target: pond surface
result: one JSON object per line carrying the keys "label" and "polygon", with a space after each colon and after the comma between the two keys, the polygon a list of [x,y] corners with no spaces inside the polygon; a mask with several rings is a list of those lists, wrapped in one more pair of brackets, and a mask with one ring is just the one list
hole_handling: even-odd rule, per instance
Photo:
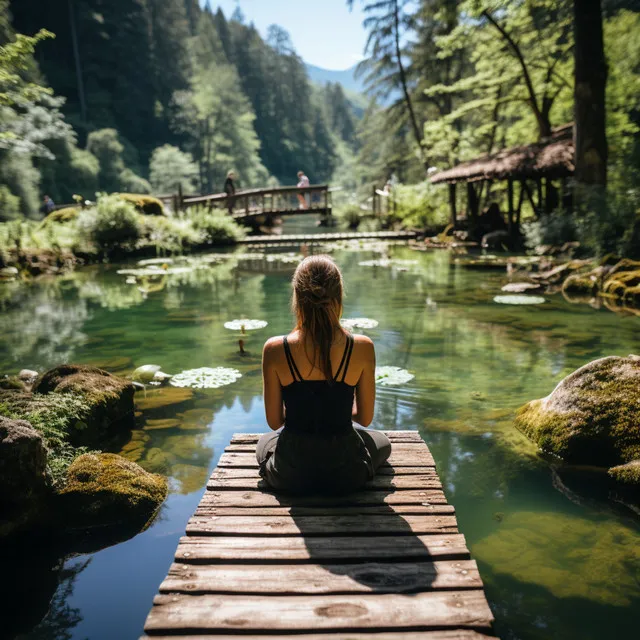
{"label": "pond surface", "polygon": [[[417,429],[433,451],[449,501],[455,505],[461,529],[480,567],[500,638],[552,639],[636,637],[640,622],[640,527],[635,514],[550,466],[512,426],[513,411],[528,400],[547,395],[564,375],[600,356],[640,352],[640,319],[568,304],[558,295],[537,306],[498,305],[492,301],[506,280],[504,273],[469,271],[453,264],[446,252],[415,253],[404,247],[390,247],[383,253],[338,249],[333,254],[344,273],[347,289],[345,316],[376,318],[379,327],[365,331],[375,340],[378,364],[405,367],[416,377],[402,387],[379,387],[374,426],[380,429]],[[129,639],[139,637],[154,594],[169,568],[177,542],[201,497],[206,480],[233,433],[265,431],[261,397],[260,352],[265,338],[290,330],[289,283],[295,263],[268,255],[196,263],[199,268],[128,284],[116,267],[97,267],[12,290],[6,284],[1,294],[0,370],[9,374],[23,368],[43,369],[65,361],[97,365],[123,375],[143,364],[158,364],[168,374],[205,366],[235,367],[244,375],[235,384],[215,390],[186,391],[169,388],[138,394],[139,426],[120,452],[150,470],[169,475],[171,492],[156,522],[148,530],[127,541],[93,553],[78,555],[59,564],[51,560],[33,561],[32,596],[40,604],[22,612],[23,639]],[[246,337],[247,358],[237,355],[238,334],[223,328],[223,322],[242,317],[268,320],[269,326]],[[385,257],[416,262],[392,266],[360,266],[360,262]],[[34,628],[53,595],[45,620]]]}

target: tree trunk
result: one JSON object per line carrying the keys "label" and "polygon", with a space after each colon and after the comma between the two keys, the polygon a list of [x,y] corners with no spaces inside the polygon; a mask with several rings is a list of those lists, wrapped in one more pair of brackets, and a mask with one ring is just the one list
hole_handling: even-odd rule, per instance
{"label": "tree trunk", "polygon": [[82,68],[77,35],[75,9],[73,0],[68,0],[68,8],[70,29],[75,66],[77,87],[82,123],[86,125],[87,121],[87,111],[84,86]]}
{"label": "tree trunk", "polygon": [[604,51],[601,0],[574,0],[575,68],[574,106],[575,114],[575,181],[580,184],[605,187],[607,178],[607,160],[608,152],[605,125],[605,100],[607,73],[607,68]]}

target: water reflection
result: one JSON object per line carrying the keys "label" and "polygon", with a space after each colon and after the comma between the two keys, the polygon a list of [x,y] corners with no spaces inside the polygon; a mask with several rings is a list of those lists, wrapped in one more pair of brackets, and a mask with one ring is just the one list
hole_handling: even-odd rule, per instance
{"label": "water reflection", "polygon": [[[498,272],[470,272],[452,263],[449,253],[421,253],[384,245],[379,250],[335,251],[346,280],[345,316],[375,318],[380,325],[366,332],[376,343],[378,364],[408,368],[416,377],[404,387],[379,388],[374,426],[383,429],[419,429],[434,454],[448,498],[455,504],[460,525],[479,563],[502,638],[600,638],[633,633],[640,619],[639,524],[610,500],[608,487],[597,488],[592,479],[575,482],[561,469],[554,472],[512,424],[513,411],[528,400],[548,394],[562,377],[591,359],[605,355],[626,355],[639,350],[640,319],[569,304],[558,296],[534,308],[493,304],[493,298],[507,279]],[[116,267],[94,269],[2,293],[2,329],[0,364],[5,373],[26,367],[42,369],[65,360],[94,364],[123,375],[144,364],[156,364],[169,373],[205,366],[233,366],[244,376],[229,388],[195,391],[168,387],[137,394],[137,427],[119,446],[118,452],[148,469],[170,476],[171,493],[160,520],[148,531],[122,545],[94,554],[91,565],[75,577],[75,596],[59,589],[61,608],[79,602],[82,623],[39,628],[37,638],[138,637],[152,597],[171,560],[175,546],[221,452],[233,433],[265,430],[261,401],[260,354],[264,339],[290,330],[289,283],[295,260],[271,260],[257,255],[231,256],[184,259],[185,269],[156,278],[162,286],[153,291],[138,279],[129,285]],[[244,316],[268,320],[270,326],[247,336],[248,357],[238,354],[237,335],[223,327],[225,321]],[[120,594],[111,582],[116,571],[127,574],[140,596]],[[383,257],[417,262],[364,268],[357,263]],[[123,613],[105,629],[101,622],[107,609]]]}

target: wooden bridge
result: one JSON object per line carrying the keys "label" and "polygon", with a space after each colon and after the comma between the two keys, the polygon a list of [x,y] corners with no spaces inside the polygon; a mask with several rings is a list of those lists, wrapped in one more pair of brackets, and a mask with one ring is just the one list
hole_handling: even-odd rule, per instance
{"label": "wooden bridge", "polygon": [[182,198],[175,206],[179,208],[186,208],[198,205],[226,210],[238,221],[249,221],[258,217],[312,214],[330,216],[332,212],[331,192],[328,185],[312,185],[306,188],[290,187],[280,187],[268,189],[253,189],[237,191],[235,195],[230,196],[225,193],[214,194],[202,196],[190,196]]}
{"label": "wooden bridge", "polygon": [[204,495],[179,544],[172,565],[146,621],[145,632],[155,638],[193,640],[230,640],[241,635],[247,640],[347,640],[488,640],[492,635],[492,617],[479,573],[459,531],[453,507],[448,504],[430,452],[416,431],[391,431],[392,453],[389,460],[361,492],[339,497],[297,497],[280,495],[264,490],[255,456],[258,434],[235,434],[211,477]]}

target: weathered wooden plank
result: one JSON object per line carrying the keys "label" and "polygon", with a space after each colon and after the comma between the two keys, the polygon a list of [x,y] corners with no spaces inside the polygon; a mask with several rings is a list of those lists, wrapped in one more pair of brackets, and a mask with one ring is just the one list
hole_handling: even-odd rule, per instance
{"label": "weathered wooden plank", "polygon": [[462,534],[399,536],[398,535],[361,537],[339,536],[311,537],[307,538],[278,536],[260,537],[222,536],[204,537],[186,536],[181,538],[175,556],[176,562],[190,563],[243,562],[271,563],[276,562],[312,562],[319,563],[327,561],[353,562],[362,561],[401,561],[437,559],[469,559],[469,553]]}
{"label": "weathered wooden plank", "polygon": [[[392,443],[397,442],[424,442],[418,431],[401,430],[397,431],[382,431],[389,438]],[[261,436],[263,434],[257,433],[249,433],[245,434],[234,434],[231,440],[230,444],[256,444]]]}
{"label": "weathered wooden plank", "polygon": [[173,563],[167,577],[160,586],[160,593],[233,593],[277,595],[290,594],[304,595],[360,593],[404,593],[433,590],[482,588],[482,583],[476,563],[472,560],[396,563],[369,563],[326,565],[308,564],[250,565],[200,565]]}
{"label": "weathered wooden plank", "polygon": [[321,595],[312,597],[300,596],[189,595],[157,595],[154,600],[154,605],[144,628],[147,633],[190,631],[221,631],[246,632],[255,630],[294,631],[309,631],[330,630],[334,631],[365,630],[421,630],[458,627],[480,629],[490,629],[493,617],[481,589],[455,592],[437,591],[410,595],[396,594],[377,595],[373,594],[341,596]]}
{"label": "weathered wooden plank", "polygon": [[[393,448],[389,459],[384,466],[401,466],[405,467],[414,466],[425,466],[432,467],[436,465],[431,454],[426,447],[422,447],[412,444],[409,450],[396,450]],[[253,468],[258,466],[254,453],[244,451],[238,452],[235,451],[223,453],[218,463],[218,467],[228,467],[232,466]]]}
{"label": "weathered wooden plank", "polygon": [[[406,632],[363,633],[359,632],[342,632],[338,634],[330,633],[321,633],[286,635],[252,635],[241,635],[242,640],[488,640],[495,637],[469,629],[458,629],[454,630],[416,631],[411,631],[409,636]],[[239,636],[235,634],[231,635],[222,635],[216,634],[215,636],[207,635],[180,635],[181,640],[229,640],[238,640]],[[154,640],[176,640],[176,635],[160,636],[153,634]],[[139,640],[145,640],[146,636]]]}
{"label": "weathered wooden plank", "polygon": [[379,505],[353,505],[329,507],[325,506],[302,506],[254,507],[249,510],[245,507],[223,506],[216,506],[212,503],[202,504],[201,502],[196,511],[196,515],[203,516],[211,515],[230,516],[242,515],[265,516],[295,515],[328,516],[357,515],[361,516],[382,515],[440,514],[444,515],[456,513],[454,507],[448,504],[417,504],[397,505],[393,504]]}
{"label": "weathered wooden plank", "polygon": [[187,535],[228,535],[263,536],[274,535],[285,536],[334,535],[366,535],[452,533],[457,533],[457,521],[455,516],[425,515],[401,517],[394,515],[350,516],[239,516],[195,515],[189,521],[186,529]]}
{"label": "weathered wooden plank", "polygon": [[[392,451],[399,451],[416,453],[420,451],[428,454],[428,449],[422,441],[408,441],[392,442]],[[225,452],[249,452],[254,453],[257,445],[253,443],[233,443],[233,442],[225,447]]]}
{"label": "weathered wooden plank", "polygon": [[200,505],[204,506],[251,507],[302,506],[327,506],[397,504],[446,504],[447,500],[443,492],[436,489],[426,489],[422,490],[374,491],[365,491],[339,496],[323,496],[319,495],[301,496],[274,494],[258,491],[205,491]]}
{"label": "weathered wooden plank", "polygon": [[[376,476],[362,487],[361,491],[380,490],[421,489],[442,489],[442,484],[437,475],[425,475],[404,475],[400,476],[384,475]],[[213,477],[208,481],[207,489],[214,490],[254,490],[273,491],[265,481],[260,478],[235,478]]]}
{"label": "weathered wooden plank", "polygon": [[[376,476],[424,475],[437,477],[437,472],[435,467],[422,466],[406,467],[396,467],[384,466],[377,471]],[[211,479],[224,478],[260,478],[258,466],[256,466],[252,468],[242,467],[217,467],[212,471]]]}

